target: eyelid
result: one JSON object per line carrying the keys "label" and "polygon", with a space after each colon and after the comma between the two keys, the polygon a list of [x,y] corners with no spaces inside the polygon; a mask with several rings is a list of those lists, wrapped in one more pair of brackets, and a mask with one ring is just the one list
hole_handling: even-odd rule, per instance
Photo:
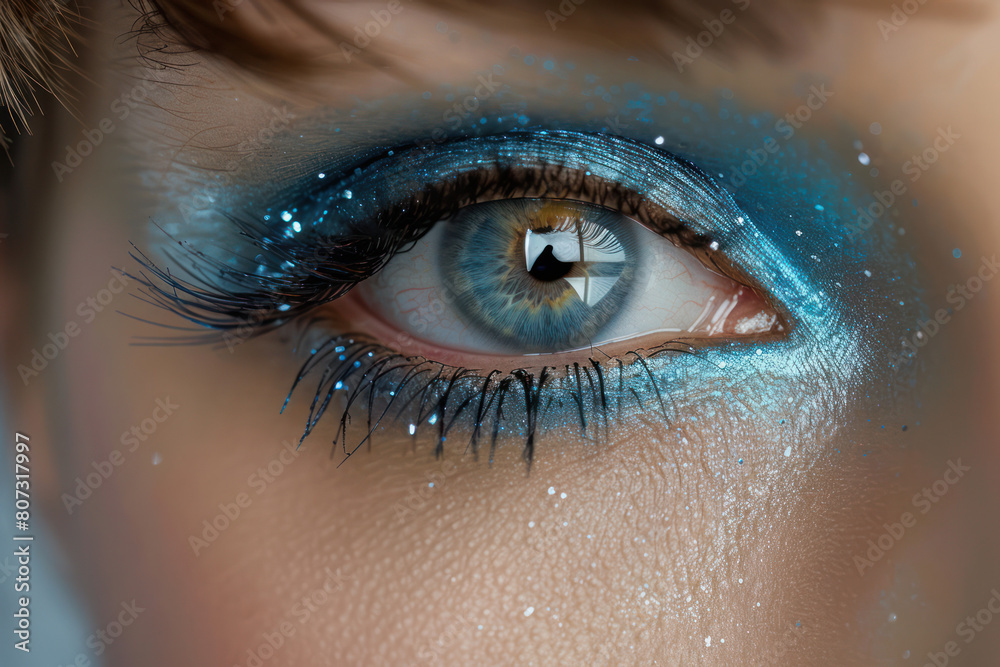
{"label": "eyelid", "polygon": [[[330,175],[288,197],[286,206],[271,207],[267,225],[260,216],[233,218],[253,245],[252,261],[239,267],[185,246],[201,262],[190,283],[141,259],[152,276],[139,279],[153,302],[220,332],[245,327],[250,314],[262,313],[250,322],[256,334],[274,328],[344,294],[441,219],[441,210],[511,196],[566,198],[574,187],[581,201],[618,206],[623,214],[704,254],[706,261],[764,295],[786,324],[781,344],[815,325],[830,332],[832,354],[841,354],[850,341],[835,334],[844,324],[833,307],[832,297],[811,285],[801,257],[785,257],[727,192],[694,164],[653,146],[612,136],[559,131],[505,134],[449,142],[433,147],[403,147],[358,168],[329,188]],[[600,392],[585,398],[577,362],[560,377],[547,365],[537,373],[521,368],[499,378],[424,360],[413,361],[377,343],[341,333],[331,338],[298,348],[312,351],[297,377],[292,390],[308,377],[318,381],[305,438],[340,390],[349,391],[349,403],[368,391],[369,420],[375,397],[406,406],[413,399],[417,422],[428,400],[441,412],[439,449],[445,440],[444,414],[449,396],[456,396],[457,411],[479,396],[499,397],[493,424],[526,431],[525,457],[530,461],[538,419],[554,397],[540,404],[542,387],[557,385],[564,399],[578,405],[582,430],[586,405],[606,411],[604,387],[616,384],[617,397],[656,407],[667,416],[664,399],[641,351],[630,352],[633,364],[620,357],[607,360],[612,368],[591,360]],[[651,353],[676,352],[692,361],[661,367],[666,378],[681,381],[694,363],[706,367],[712,375],[750,377],[759,368],[756,359],[772,363],[779,358],[786,368],[812,380],[814,369],[805,346],[757,346],[742,366],[729,363],[727,348],[696,350],[682,341],[669,341]],[[512,424],[500,410],[517,409],[519,400],[524,416]],[[403,394],[401,387],[422,373],[418,392]],[[477,414],[472,439],[479,430],[483,414]],[[343,430],[348,419],[349,405],[340,423]]]}
{"label": "eyelid", "polygon": [[[320,221],[310,231],[327,240],[358,233],[379,234],[397,219],[413,220],[428,217],[426,228],[414,227],[404,240],[411,243],[433,223],[447,215],[442,209],[456,210],[470,204],[515,197],[567,198],[615,209],[692,251],[702,251],[702,258],[722,272],[765,293],[772,294],[743,260],[760,257],[762,251],[776,259],[781,255],[756,229],[751,219],[715,181],[691,163],[658,148],[614,136],[561,131],[515,133],[452,141],[432,148],[421,146],[397,149],[358,168],[335,185],[314,187],[312,193],[295,198],[306,203],[295,208],[297,217]],[[773,272],[764,275],[777,281],[786,276]],[[285,235],[296,235],[294,229],[286,228]],[[732,256],[739,249],[741,257]]]}
{"label": "eyelid", "polygon": [[[181,280],[137,256],[152,275],[143,282],[154,301],[196,323],[223,330],[244,326],[249,313],[256,313],[255,331],[267,331],[342,295],[381,268],[392,255],[416,240],[448,212],[473,203],[517,196],[573,198],[614,208],[698,255],[706,263],[763,295],[793,333],[803,313],[830,318],[830,297],[814,290],[725,190],[695,165],[666,151],[633,140],[607,135],[562,131],[512,133],[452,141],[439,145],[398,148],[355,169],[339,181],[329,174],[286,198],[287,205],[268,208],[268,214],[233,218],[254,247],[241,261],[223,261],[186,246],[199,264],[197,275],[218,274],[210,288]],[[796,314],[787,306],[796,303]]]}

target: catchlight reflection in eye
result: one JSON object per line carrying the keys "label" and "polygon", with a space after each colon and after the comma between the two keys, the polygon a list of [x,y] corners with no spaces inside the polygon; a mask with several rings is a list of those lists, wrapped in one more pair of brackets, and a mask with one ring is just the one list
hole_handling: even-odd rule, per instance
{"label": "catchlight reflection in eye", "polygon": [[433,227],[412,249],[393,258],[381,273],[358,286],[360,299],[370,312],[394,328],[439,347],[479,354],[521,354],[562,352],[659,333],[701,337],[761,334],[778,327],[778,317],[755,292],[713,271],[689,253],[618,212],[590,204],[565,200],[509,199],[468,206]]}

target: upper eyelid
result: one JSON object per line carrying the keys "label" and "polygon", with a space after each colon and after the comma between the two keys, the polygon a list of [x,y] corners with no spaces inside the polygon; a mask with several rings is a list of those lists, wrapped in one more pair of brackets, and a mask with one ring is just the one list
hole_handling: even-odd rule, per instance
{"label": "upper eyelid", "polygon": [[[536,164],[549,164],[553,170],[574,170],[579,173],[594,173],[606,183],[617,184],[626,167],[644,175],[622,185],[632,198],[631,204],[659,214],[664,223],[685,233],[684,246],[712,245],[711,250],[731,250],[735,237],[754,238],[754,256],[766,251],[781,255],[755,227],[750,216],[737,205],[730,194],[710,176],[692,163],[650,143],[604,134],[557,131],[509,133],[445,142],[442,148],[459,146],[467,159],[462,163],[446,150],[439,156],[432,152],[415,167],[413,162],[397,162],[399,176],[406,179],[405,169],[438,170],[443,176],[454,177],[455,165],[489,162],[497,157],[482,157],[480,151],[493,149],[507,161],[519,150],[509,145],[520,141]],[[364,182],[365,171],[389,162],[390,167],[410,147],[402,146],[388,152],[397,155],[391,159],[381,156],[350,167],[347,171],[355,173],[318,191],[327,192],[352,188],[354,183]],[[558,193],[535,191],[517,196],[558,197]],[[651,222],[636,209],[621,212],[634,217],[638,213],[643,222]],[[655,204],[646,200],[655,193],[661,195]],[[607,203],[597,198],[583,200],[599,204]],[[741,270],[738,277],[745,281],[749,277]],[[792,280],[792,284],[801,287],[801,281]],[[738,257],[737,268],[745,267]],[[598,162],[603,150],[605,162]],[[660,234],[666,230],[653,228]],[[683,196],[692,196],[685,202]],[[723,273],[732,273],[731,267]]]}
{"label": "upper eyelid", "polygon": [[[363,181],[374,167],[387,160],[390,172],[394,164],[399,178],[408,178],[407,169],[419,164],[426,181],[454,173],[454,164],[467,164],[488,145],[495,155],[480,160],[493,163],[498,155],[515,162],[523,154],[536,164],[556,163],[579,172],[602,172],[609,182],[625,181],[624,186],[664,210],[673,212],[693,238],[719,239],[710,250],[721,250],[713,256],[740,270],[732,278],[756,288],[780,314],[792,334],[805,308],[818,309],[818,317],[831,317],[833,304],[829,296],[814,291],[809,282],[797,273],[768,238],[756,229],[751,219],[714,180],[691,163],[645,143],[604,135],[548,131],[489,136],[453,143],[406,160],[403,148],[384,159],[371,161],[330,189],[316,188],[310,196],[325,196],[323,206],[336,202],[343,212],[356,207],[367,197],[346,200],[336,194],[341,188]],[[282,281],[281,261],[294,246],[282,244],[282,227],[261,223],[259,217],[241,228],[259,247],[276,251],[274,264],[267,270],[275,275],[275,292],[253,291],[260,278],[249,264],[234,273],[232,267],[192,250],[203,269],[230,271],[245,287],[241,301],[225,290],[214,293],[160,271],[144,258],[140,259],[155,279],[143,283],[169,309],[170,291],[181,287],[192,297],[183,304],[186,312],[201,310],[217,317],[219,304],[224,304],[237,325],[247,317],[246,311],[270,313],[260,328],[272,327],[336,296],[337,291],[352,287],[350,274],[323,286],[323,290],[298,303],[294,301],[295,292]],[[323,274],[310,275],[306,279],[323,284]],[[367,277],[360,266],[348,269],[362,278]],[[337,239],[337,229],[329,229],[327,238]],[[307,246],[297,253],[315,252],[315,247]],[[228,327],[215,317],[215,327]],[[231,304],[244,303],[242,312]],[[352,219],[364,219],[364,214],[358,212]],[[384,200],[392,198],[383,192],[379,196]],[[292,201],[304,195],[289,195]],[[279,303],[292,303],[279,309]]]}

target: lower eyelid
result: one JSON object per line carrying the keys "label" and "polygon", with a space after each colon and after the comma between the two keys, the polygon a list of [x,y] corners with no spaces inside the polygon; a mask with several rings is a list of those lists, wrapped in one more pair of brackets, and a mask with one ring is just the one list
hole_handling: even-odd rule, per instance
{"label": "lower eyelid", "polygon": [[[577,363],[586,363],[592,358],[604,361],[620,360],[625,366],[635,362],[634,353],[649,354],[664,350],[695,352],[700,348],[711,348],[732,344],[734,340],[724,337],[713,339],[693,335],[668,332],[653,332],[571,351],[541,354],[493,354],[478,352],[468,352],[440,346],[399,329],[372,312],[363,295],[356,289],[332,303],[322,307],[309,333],[319,344],[333,335],[367,341],[389,352],[408,357],[419,357],[433,363],[452,368],[469,368],[485,373],[495,370],[506,374],[517,369],[537,370],[546,366],[558,368]],[[742,303],[733,320],[738,321],[757,311],[764,300],[750,290],[750,296]],[[757,336],[747,335],[740,340],[742,344],[751,345],[784,337],[786,329],[780,323],[772,333],[764,333]]]}
{"label": "lower eyelid", "polygon": [[[697,350],[681,342],[665,347],[648,356],[633,352],[621,358],[597,358],[599,354],[556,366],[551,364],[528,370],[523,364],[506,373],[500,370],[479,371],[463,367],[450,367],[435,361],[406,358],[364,335],[342,334],[317,342],[288,396],[315,381],[315,395],[303,439],[308,436],[327,410],[334,407],[342,416],[334,440],[348,457],[365,444],[380,426],[408,427],[411,435],[431,433],[440,453],[452,429],[471,440],[469,444],[475,454],[479,437],[495,446],[499,436],[505,441],[512,437],[525,446],[524,457],[530,463],[538,429],[565,426],[576,429],[585,440],[600,437],[588,423],[602,423],[606,428],[625,411],[632,413],[659,409],[666,418],[666,404],[651,368],[664,363],[658,358],[669,352],[692,354]],[[330,335],[326,332],[313,331],[316,336]],[[348,436],[349,424],[358,424]]]}
{"label": "lower eyelid", "polygon": [[[727,341],[677,340],[667,332],[561,355],[505,356],[463,353],[424,340],[400,330],[371,311],[364,301],[364,290],[356,287],[335,300],[316,306],[332,296],[307,294],[297,305],[303,307],[288,314],[315,321],[306,338],[314,344],[313,352],[298,379],[297,385],[316,383],[316,394],[307,434],[319,417],[314,410],[325,411],[334,395],[356,399],[368,405],[393,398],[397,382],[405,382],[408,368],[422,374],[417,385],[431,378],[414,399],[419,403],[427,401],[453,416],[458,406],[468,405],[479,391],[508,392],[512,406],[520,405],[525,416],[503,421],[510,432],[526,432],[529,444],[538,421],[532,415],[532,401],[542,401],[541,385],[546,385],[545,401],[579,414],[582,429],[589,418],[589,410],[599,415],[605,408],[606,393],[602,383],[619,382],[615,390],[619,408],[624,401],[633,413],[646,409],[664,411],[664,393],[687,385],[682,373],[702,373],[707,381],[692,384],[707,386],[713,374],[733,372],[735,364],[716,363],[723,351],[701,358],[698,347],[721,345]],[[707,231],[734,223],[742,227],[719,236],[724,252],[729,238],[743,256],[771,256],[760,234],[753,235],[748,217],[745,228],[739,209],[725,193],[687,173],[694,168],[667,164],[663,178],[616,171],[634,182],[627,192],[637,192],[643,187],[653,188],[661,213],[688,206],[701,197],[706,208],[700,212],[701,224],[678,223],[676,217],[664,217],[665,230],[691,234],[684,239],[704,242],[703,252],[719,250],[719,243],[708,243]],[[258,299],[263,308],[288,295],[284,258],[304,258],[300,272],[291,277],[312,286],[302,275],[314,281],[328,276],[309,263],[310,240],[305,233],[297,239],[294,233],[259,247],[273,251],[239,278],[261,290],[260,268],[275,287]],[[686,184],[674,171],[694,179],[695,194],[686,199],[668,188],[666,175]],[[545,140],[573,153],[580,164],[590,165],[582,148],[565,148],[570,138]],[[696,363],[669,364],[667,352],[687,353],[698,358]],[[369,274],[346,260],[332,267],[352,276]],[[420,406],[397,418],[420,420],[426,417]],[[385,367],[376,365],[388,359],[399,368],[390,375],[381,374]],[[218,303],[227,307],[233,302],[226,293],[217,298]],[[361,206],[361,196],[343,199],[351,206]],[[588,137],[599,149],[608,138]],[[431,361],[405,360],[408,355],[420,355]],[[648,366],[655,363],[659,371],[655,380]],[[767,269],[772,283],[782,276]],[[365,332],[351,341],[350,331]],[[462,376],[469,367],[483,370]],[[348,288],[354,281],[343,279],[340,284]],[[617,165],[605,164],[605,171],[612,172]],[[660,357],[647,363],[646,355]],[[370,371],[379,375],[374,379],[366,375]],[[453,382],[457,387],[448,399]],[[185,302],[183,309],[195,310]],[[159,276],[169,287],[170,281]],[[339,346],[343,351],[332,353]]]}

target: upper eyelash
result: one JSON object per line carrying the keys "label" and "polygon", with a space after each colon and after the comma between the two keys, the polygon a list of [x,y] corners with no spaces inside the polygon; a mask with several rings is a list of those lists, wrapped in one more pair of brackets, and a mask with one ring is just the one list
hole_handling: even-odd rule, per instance
{"label": "upper eyelash", "polygon": [[[160,251],[170,263],[185,273],[179,275],[161,267],[133,245],[132,257],[141,267],[138,275],[125,272],[142,286],[140,298],[195,325],[186,337],[148,337],[143,340],[155,344],[201,343],[217,341],[222,332],[252,326],[255,335],[271,330],[343,295],[355,285],[379,271],[392,256],[412,245],[434,224],[487,194],[501,200],[521,193],[558,198],[578,197],[629,215],[652,219],[643,195],[555,163],[535,170],[494,163],[491,167],[462,173],[437,189],[421,191],[379,213],[377,219],[356,221],[348,234],[306,235],[302,238],[286,238],[264,222],[246,214],[227,214],[237,230],[260,252],[254,259],[258,269],[252,273],[206,253],[187,242],[177,241],[185,257],[179,258],[169,251]],[[658,232],[695,252],[713,246],[710,237],[671,217],[660,215],[654,222]],[[323,187],[322,192],[338,192],[343,187]]]}
{"label": "upper eyelash", "polygon": [[[254,249],[253,261],[232,251],[233,261],[226,261],[187,243],[179,242],[184,258],[162,253],[185,273],[178,275],[161,268],[136,247],[133,256],[142,268],[135,278],[142,287],[140,299],[185,318],[193,327],[170,327],[187,332],[184,336],[144,338],[146,344],[216,342],[235,329],[242,340],[272,330],[290,321],[303,321],[312,308],[340,297],[353,286],[377,272],[396,253],[408,248],[436,223],[484,197],[503,199],[518,196],[581,200],[611,208],[636,219],[683,246],[720,271],[733,277],[711,230],[730,217],[744,226],[740,210],[714,181],[695,166],[658,148],[630,149],[635,143],[601,135],[559,134],[552,142],[581,142],[574,168],[555,162],[530,167],[509,165],[498,159],[455,175],[397,200],[367,216],[361,215],[327,223],[313,234],[284,235],[254,215],[226,215]],[[670,340],[648,351],[628,352],[635,363],[627,365],[619,358],[610,370],[591,358],[590,365],[566,366],[560,378],[552,367],[480,374],[473,369],[451,367],[428,359],[404,356],[362,337],[335,336],[313,350],[298,374],[285,404],[308,377],[320,372],[302,439],[309,435],[330,406],[335,392],[344,387],[348,406],[367,395],[368,432],[358,447],[367,442],[389,410],[399,403],[406,386],[415,390],[400,407],[397,417],[417,398],[414,430],[431,414],[440,414],[436,452],[441,455],[447,435],[460,414],[477,411],[468,446],[476,454],[481,437],[489,436],[491,462],[500,431],[516,422],[524,434],[524,459],[531,464],[538,426],[554,403],[573,402],[583,434],[588,433],[587,414],[594,409],[608,425],[609,396],[616,395],[616,406],[633,399],[641,409],[651,406],[668,418],[667,404],[645,359],[669,352],[695,352],[684,340]],[[583,148],[600,150],[606,143],[623,151],[611,161],[623,162],[655,149],[668,172],[658,184],[657,204],[643,194],[579,166]],[[320,371],[331,350],[346,339],[349,345],[367,345],[367,355],[345,366],[333,361]],[[329,200],[366,174],[363,166],[337,184],[302,196]],[[400,392],[385,391],[382,414],[373,422],[376,400],[390,373],[399,376]],[[705,212],[697,223],[681,221],[671,210],[699,207],[690,200],[702,203]],[[348,458],[346,431],[351,410],[345,407],[336,436]],[[515,140],[530,146],[531,132],[478,139]],[[567,393],[542,399],[541,389],[562,384]],[[687,188],[685,196],[665,195],[662,188]],[[449,413],[449,400],[455,392],[465,398]],[[604,172],[614,175],[614,169],[603,163]],[[617,388],[608,374],[617,374]],[[625,374],[633,375],[626,388]]]}

